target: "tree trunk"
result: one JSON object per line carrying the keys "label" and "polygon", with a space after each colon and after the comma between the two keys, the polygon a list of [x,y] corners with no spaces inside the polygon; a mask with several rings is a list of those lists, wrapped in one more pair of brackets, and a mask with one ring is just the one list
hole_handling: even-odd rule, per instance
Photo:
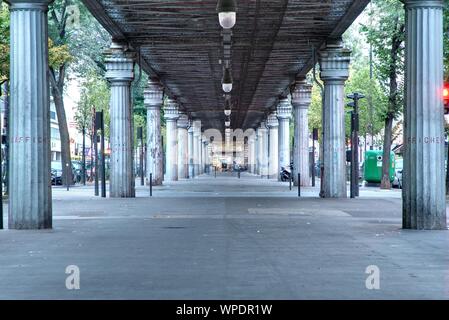
{"label": "tree trunk", "polygon": [[390,156],[392,140],[392,135],[394,116],[398,109],[398,100],[397,63],[399,57],[401,42],[402,44],[401,36],[404,29],[404,25],[397,26],[397,19],[396,22],[396,31],[392,37],[392,44],[390,54],[389,77],[389,93],[388,110],[385,122],[385,134],[383,150],[382,167],[381,189],[391,189],[390,174]]}
{"label": "tree trunk", "polygon": [[9,190],[9,150],[10,132],[9,127],[10,127],[9,123],[10,101],[10,96],[9,81],[7,81],[4,86],[5,92],[4,116],[4,122],[6,138],[5,142],[4,155],[4,164],[5,162],[4,169],[5,167],[4,174],[4,185],[5,183],[4,194],[8,196]]}
{"label": "tree trunk", "polygon": [[390,172],[390,156],[392,140],[392,130],[394,117],[390,114],[385,120],[385,131],[383,149],[382,166],[382,170],[381,189],[391,189]]}
{"label": "tree trunk", "polygon": [[[54,72],[50,72],[51,87],[51,91],[54,102],[58,120],[59,132],[60,132],[61,152],[62,176],[62,181],[64,185],[67,185],[67,181],[71,186],[73,183],[72,168],[70,148],[70,138],[69,134],[67,121],[64,106],[63,96],[64,80],[60,77],[64,77],[64,72],[62,67],[59,76],[59,81],[56,81],[54,74]],[[67,172],[70,175],[67,178]]]}

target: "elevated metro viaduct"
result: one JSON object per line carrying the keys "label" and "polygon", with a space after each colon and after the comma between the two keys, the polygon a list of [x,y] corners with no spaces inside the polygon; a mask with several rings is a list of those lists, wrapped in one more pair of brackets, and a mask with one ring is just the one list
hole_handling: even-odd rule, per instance
{"label": "elevated metro viaduct", "polygon": [[[293,108],[295,124],[294,166],[304,179],[298,183],[308,186],[307,125],[307,109],[310,105],[311,85],[305,80],[315,61],[312,52],[316,49],[324,91],[323,124],[323,196],[329,198],[346,198],[345,158],[344,85],[348,77],[351,52],[344,47],[341,37],[343,33],[368,4],[369,0],[238,1],[237,24],[231,31],[222,29],[218,23],[215,0],[193,1],[83,0],[86,6],[112,36],[112,45],[106,52],[107,78],[111,85],[111,164],[110,197],[134,197],[132,119],[130,89],[134,76],[134,67],[137,62],[151,77],[144,97],[148,112],[148,173],[153,173],[154,184],[162,183],[162,150],[159,118],[165,95],[164,115],[167,123],[166,181],[201,174],[210,160],[208,130],[216,130],[217,135],[225,133],[223,109],[231,110],[230,121],[232,129],[241,129],[247,144],[251,172],[276,176],[279,168],[290,163],[288,130]],[[443,85],[443,51],[442,20],[443,0],[405,0],[406,21],[405,128],[405,143],[403,197],[403,227],[414,229],[446,229],[443,108],[440,96]],[[11,139],[9,227],[13,229],[52,228],[52,208],[50,178],[50,144],[47,29],[47,10],[51,0],[9,0],[11,12]],[[233,90],[224,96],[222,89],[222,77],[225,72],[232,73]]]}

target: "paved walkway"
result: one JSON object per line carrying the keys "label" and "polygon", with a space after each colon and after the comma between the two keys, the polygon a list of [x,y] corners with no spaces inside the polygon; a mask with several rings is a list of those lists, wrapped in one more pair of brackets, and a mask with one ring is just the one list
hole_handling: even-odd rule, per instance
{"label": "paved walkway", "polygon": [[[217,178],[206,176],[154,188],[154,198],[148,198],[148,188],[138,186],[137,199],[103,199],[93,197],[93,187],[75,187],[68,192],[63,188],[53,188],[54,229],[49,231],[0,231],[0,299],[212,299],[356,299],[449,298],[449,233],[445,231],[401,231],[401,190],[384,191],[374,188],[363,188],[359,199],[318,199],[318,188],[305,188],[299,200],[296,189],[289,191],[288,184],[261,178],[244,173],[240,179],[230,174],[220,174]],[[67,290],[65,269],[69,265],[79,266],[81,290]],[[380,290],[367,290],[365,268],[375,264],[380,270]]]}

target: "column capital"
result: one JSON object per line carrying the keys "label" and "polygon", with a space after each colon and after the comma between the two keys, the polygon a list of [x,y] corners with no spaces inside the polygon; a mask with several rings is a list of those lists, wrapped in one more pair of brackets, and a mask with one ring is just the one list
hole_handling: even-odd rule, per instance
{"label": "column capital", "polygon": [[179,115],[179,117],[177,121],[177,127],[181,129],[188,129],[189,127],[189,119],[186,113],[180,112]]}
{"label": "column capital", "polygon": [[291,102],[290,97],[284,97],[279,100],[279,104],[277,108],[277,116],[278,120],[287,120],[291,118],[292,106]]}
{"label": "column capital", "polygon": [[444,7],[444,1],[442,0],[405,0],[405,8],[407,9],[420,8],[432,8],[443,9]]}
{"label": "column capital", "polygon": [[277,128],[279,125],[279,123],[276,112],[274,112],[269,115],[268,114],[267,121],[267,125],[269,128],[270,129]]}
{"label": "column capital", "polygon": [[312,101],[312,85],[308,83],[305,79],[301,80],[296,81],[295,88],[292,93],[292,104],[295,109],[297,108],[302,109],[308,109]]}
{"label": "column capital", "polygon": [[176,121],[179,117],[179,110],[178,103],[174,100],[172,99],[168,99],[164,108],[164,118],[168,121]]}
{"label": "column capital", "polygon": [[349,76],[349,69],[351,50],[344,48],[343,43],[341,39],[329,39],[326,43],[325,48],[319,51],[320,75],[321,79],[325,81],[341,81],[343,82],[347,80]]}
{"label": "column capital", "polygon": [[144,105],[145,105],[147,109],[155,109],[155,108],[159,109],[162,107],[163,99],[164,88],[163,87],[157,80],[153,79],[148,81],[148,84],[144,91]]}
{"label": "column capital", "polygon": [[104,52],[105,56],[106,72],[105,76],[108,81],[112,83],[115,82],[131,82],[134,78],[134,67],[136,54],[132,51],[130,51],[128,45],[122,42],[112,42],[111,47]]}
{"label": "column capital", "polygon": [[5,1],[10,5],[10,9],[11,11],[18,10],[33,10],[48,11],[48,6],[55,0],[8,0],[10,1]]}

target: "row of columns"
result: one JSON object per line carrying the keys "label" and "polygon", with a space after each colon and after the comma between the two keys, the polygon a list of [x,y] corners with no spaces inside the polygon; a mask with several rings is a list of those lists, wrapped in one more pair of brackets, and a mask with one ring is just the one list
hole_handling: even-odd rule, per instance
{"label": "row of columns", "polygon": [[[48,36],[47,13],[50,0],[10,0],[11,24],[11,63],[10,156],[15,161],[9,161],[10,182],[9,213],[9,227],[13,229],[52,228],[52,211],[50,177],[50,135],[48,71]],[[443,84],[443,59],[442,0],[405,0],[406,16],[406,37],[405,110],[404,114],[405,138],[403,205],[403,227],[417,229],[446,229],[446,218],[444,171],[444,150],[443,109],[441,95]],[[324,197],[346,197],[345,159],[344,144],[345,135],[344,114],[344,83],[349,73],[350,52],[343,47],[340,40],[329,40],[320,52],[320,69],[325,91],[323,114],[323,151],[324,175],[322,180]],[[135,197],[132,150],[133,143],[132,108],[130,89],[135,61],[135,57],[125,44],[114,42],[106,56],[107,78],[111,84],[111,170],[110,197]],[[168,101],[165,116],[167,123],[167,179],[174,180],[181,174],[185,175],[187,166],[178,164],[188,159],[189,177],[199,174],[204,170],[201,161],[205,164],[200,122],[194,121],[188,132],[189,155],[185,158],[185,149],[178,150],[178,115],[175,101]],[[276,115],[269,115],[267,119],[269,147],[268,168],[269,175],[278,175],[279,167],[288,165],[290,161],[288,142],[289,120],[288,111],[291,106],[288,98],[281,99]],[[162,181],[162,153],[160,127],[161,88],[153,83],[146,92],[147,109],[150,120],[148,124],[149,165],[156,184]],[[297,126],[295,137],[296,145],[294,155],[296,171],[304,170],[307,157],[301,156],[305,149],[305,105],[302,88],[293,93],[293,104]],[[266,142],[257,145],[256,135],[248,138],[250,159],[253,163],[259,152],[255,149],[266,150]],[[263,171],[267,161],[264,157],[261,164],[250,165],[252,172]],[[267,139],[260,127],[261,141]],[[181,135],[185,143],[185,131]],[[182,154],[180,162],[177,154]],[[181,129],[186,130],[182,122]]]}
{"label": "row of columns", "polygon": [[201,129],[201,120],[195,120],[191,121],[185,113],[180,112],[178,103],[172,99],[167,99],[164,108],[164,117],[166,124],[165,177],[163,171],[163,157],[161,135],[161,109],[163,106],[163,89],[157,81],[153,80],[145,91],[145,105],[147,109],[148,126],[147,143],[149,151],[147,155],[147,162],[149,165],[147,171],[147,182],[149,181],[151,173],[153,185],[161,185],[163,181],[176,181],[180,179],[192,178],[205,172],[204,168],[209,163],[207,148],[208,142],[202,134]]}

